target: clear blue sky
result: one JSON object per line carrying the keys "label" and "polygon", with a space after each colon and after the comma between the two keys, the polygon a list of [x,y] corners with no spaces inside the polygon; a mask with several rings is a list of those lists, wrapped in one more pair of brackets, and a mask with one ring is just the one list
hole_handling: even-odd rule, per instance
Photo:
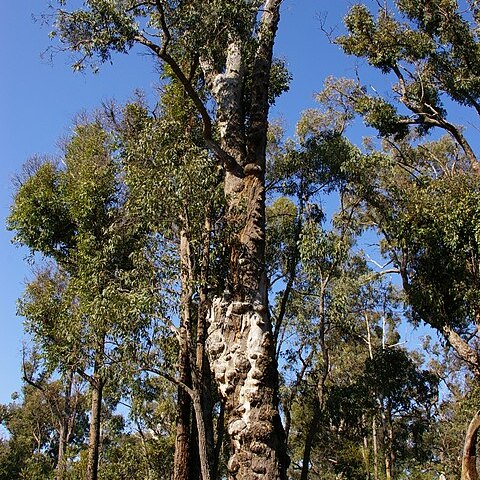
{"label": "clear blue sky", "polygon": [[[114,99],[121,103],[132,97],[135,88],[151,92],[157,80],[153,59],[137,52],[113,57],[113,65],[104,65],[99,74],[74,74],[71,70],[68,55],[60,54],[54,58],[53,63],[41,59],[41,54],[50,44],[47,27],[33,21],[32,16],[40,14],[47,4],[46,0],[35,1],[1,2],[0,7],[0,141],[2,158],[0,164],[1,185],[0,192],[0,360],[0,403],[9,402],[11,393],[21,388],[20,373],[22,333],[22,320],[15,315],[17,297],[21,295],[25,281],[29,275],[29,267],[25,261],[26,252],[10,244],[11,234],[5,230],[5,220],[13,194],[11,179],[25,161],[33,155],[53,155],[58,152],[56,146],[59,138],[68,134],[76,114],[96,108],[105,100]],[[352,2],[344,0],[333,2],[317,0],[285,0],[275,55],[286,59],[293,77],[290,91],[277,102],[273,115],[282,116],[291,132],[301,111],[314,105],[313,92],[320,90],[326,75],[354,76],[354,60],[344,56],[336,46],[330,44],[320,29],[319,15],[328,10],[328,25],[340,25],[343,16]]]}

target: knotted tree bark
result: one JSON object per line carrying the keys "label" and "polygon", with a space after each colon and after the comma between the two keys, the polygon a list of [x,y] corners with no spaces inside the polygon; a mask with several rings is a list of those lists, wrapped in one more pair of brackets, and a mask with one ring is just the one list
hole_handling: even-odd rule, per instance
{"label": "knotted tree bark", "polygon": [[267,281],[265,269],[265,178],[268,99],[273,43],[279,19],[280,0],[269,0],[264,4],[257,36],[257,47],[254,60],[248,67],[251,80],[250,103],[247,110],[244,103],[245,71],[247,63],[241,38],[232,38],[227,54],[226,67],[222,73],[216,73],[206,59],[201,60],[206,79],[218,106],[216,121],[220,135],[220,146],[231,160],[227,163],[224,188],[227,205],[227,228],[229,232],[229,272],[224,293],[213,300],[208,319],[209,325],[206,346],[213,375],[225,408],[226,425],[231,442],[231,456],[228,463],[229,479],[286,479],[287,459],[284,434],[278,410],[277,387],[277,369],[271,321],[268,312]]}

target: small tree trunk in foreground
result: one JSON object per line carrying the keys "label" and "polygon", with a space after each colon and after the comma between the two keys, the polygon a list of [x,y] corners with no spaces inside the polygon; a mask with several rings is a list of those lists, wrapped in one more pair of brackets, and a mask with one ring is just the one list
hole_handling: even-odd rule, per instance
{"label": "small tree trunk in foreground", "polygon": [[70,433],[70,425],[72,421],[71,401],[73,380],[74,375],[73,371],[69,371],[67,377],[67,384],[65,388],[65,393],[63,413],[62,417],[60,421],[58,455],[58,461],[55,476],[56,480],[63,480],[66,472],[66,450],[67,450]]}
{"label": "small tree trunk in foreground", "polygon": [[99,451],[100,447],[101,414],[102,398],[104,385],[102,380],[99,376],[94,376],[95,382],[91,385],[92,391],[90,428],[89,431],[89,441],[87,467],[87,480],[97,480],[98,476]]}
{"label": "small tree trunk in foreground", "polygon": [[[179,376],[179,381],[184,385],[191,387],[190,342],[190,327],[191,288],[192,282],[190,264],[190,246],[186,231],[183,228],[180,233],[180,260],[181,292],[180,296],[181,312],[181,322],[179,330],[179,358],[178,362]],[[177,406],[176,429],[174,464],[174,480],[189,480],[190,464],[192,458],[191,453],[191,432],[190,428],[191,418],[191,399],[184,387],[180,385],[177,391]]]}
{"label": "small tree trunk in foreground", "polygon": [[480,427],[480,411],[475,414],[468,427],[465,439],[462,463],[462,469],[461,480],[478,480],[478,475],[476,465],[477,456],[476,451],[476,447],[478,431]]}

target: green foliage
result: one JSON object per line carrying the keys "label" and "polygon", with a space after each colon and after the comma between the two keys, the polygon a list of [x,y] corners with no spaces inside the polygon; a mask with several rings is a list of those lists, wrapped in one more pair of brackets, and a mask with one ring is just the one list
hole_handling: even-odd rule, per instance
{"label": "green foliage", "polygon": [[363,384],[373,389],[380,398],[388,399],[389,407],[394,414],[402,413],[408,415],[412,414],[419,405],[426,406],[428,411],[435,401],[438,394],[437,386],[438,380],[433,374],[427,371],[420,371],[417,365],[408,355],[406,351],[396,348],[389,348],[376,351],[371,359],[367,359],[365,363],[365,373],[363,379]]}
{"label": "green foliage", "polygon": [[23,183],[16,197],[16,201],[8,221],[9,228],[16,231],[15,241],[22,243],[28,243],[34,251],[41,251],[58,258],[63,258],[73,246],[72,241],[75,226],[72,224],[67,207],[62,201],[58,194],[60,180],[56,166],[48,161],[39,167],[35,173]]}
{"label": "green foliage", "polygon": [[[62,416],[62,406],[65,401],[63,390],[64,386],[60,380],[52,381],[44,378],[38,385],[38,388],[28,384],[24,385],[20,401],[0,406],[0,422],[8,433],[8,439],[2,441],[0,452],[0,478],[5,479],[47,480],[53,478],[55,468],[58,461],[58,446]],[[82,394],[76,394],[74,403],[75,407],[72,418],[74,426],[70,439],[72,450],[72,456],[77,455],[85,440],[88,424],[84,408]]]}
{"label": "green foliage", "polygon": [[[105,0],[85,1],[86,9],[73,12],[67,12],[63,10],[58,11],[57,19],[52,36],[58,35],[62,42],[70,44],[72,49],[77,52],[83,52],[88,58],[97,54],[102,62],[110,60],[111,50],[124,53],[132,46],[138,27],[133,20],[133,15],[122,12],[115,4],[133,2],[110,2]],[[74,71],[83,68],[83,61],[78,61],[73,65]],[[61,1],[60,5],[65,5],[66,1]]]}
{"label": "green foliage", "polygon": [[408,133],[408,125],[403,122],[407,117],[399,116],[394,106],[383,99],[376,97],[372,97],[365,95],[356,101],[354,105],[356,112],[363,116],[366,125],[370,126],[378,130],[379,134],[384,137],[393,136],[396,141],[406,137]]}
{"label": "green foliage", "polygon": [[478,28],[476,9],[473,3],[467,3],[466,10],[462,12],[457,1],[452,0],[422,1],[400,0],[396,2],[398,13],[386,8],[380,8],[376,19],[365,5],[354,5],[344,20],[349,34],[337,38],[337,42],[347,54],[367,59],[369,64],[379,69],[384,73],[393,72],[399,83],[393,87],[393,91],[398,97],[398,103],[412,112],[414,117],[408,118],[398,114],[397,107],[379,98],[366,103],[358,110],[365,118],[368,124],[377,129],[382,136],[394,135],[398,138],[404,137],[409,125],[418,125],[417,132],[424,135],[431,127],[440,127],[452,132],[454,128],[446,122],[447,112],[442,104],[442,96],[446,94],[461,105],[467,105],[479,110],[480,61],[477,32]]}

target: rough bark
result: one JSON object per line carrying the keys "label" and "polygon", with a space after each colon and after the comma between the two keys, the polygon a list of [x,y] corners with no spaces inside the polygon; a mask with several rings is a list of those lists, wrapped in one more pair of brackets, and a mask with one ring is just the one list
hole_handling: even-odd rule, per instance
{"label": "rough bark", "polygon": [[261,479],[286,479],[287,459],[284,434],[278,411],[277,384],[277,369],[271,321],[268,312],[267,285],[265,269],[265,158],[268,106],[268,88],[274,38],[279,18],[280,0],[267,0],[264,5],[258,36],[258,46],[253,64],[249,126],[245,132],[246,120],[242,104],[243,68],[242,49],[238,39],[233,39],[228,51],[225,72],[210,77],[212,92],[217,104],[217,117],[222,147],[244,171],[227,168],[224,187],[227,204],[227,228],[231,231],[229,272],[227,280],[228,287],[223,295],[214,299],[210,310],[208,336],[206,345],[215,382],[224,405],[227,428],[231,443],[231,456],[228,463],[229,478],[246,480]]}
{"label": "rough bark", "polygon": [[93,381],[91,384],[92,393],[91,394],[91,413],[89,433],[89,440],[87,464],[87,480],[97,480],[98,476],[98,468],[100,444],[101,422],[101,411],[104,382],[99,376],[94,374]]}
{"label": "rough bark", "polygon": [[[272,343],[265,312],[255,311],[252,304],[245,302],[223,302],[219,299],[214,301],[209,340],[209,348],[212,358],[211,362],[220,393],[225,405],[225,412],[227,420],[227,430],[230,436],[232,448],[232,455],[227,465],[231,479],[271,479],[284,478],[285,460],[281,456],[283,440],[276,396],[276,369],[274,363]],[[248,332],[247,336],[239,336],[243,332]]]}
{"label": "rough bark", "polygon": [[473,372],[477,377],[480,377],[480,370],[479,357],[477,353],[473,350],[469,344],[458,335],[449,325],[446,324],[442,326],[442,332],[444,336],[447,341],[452,347],[456,352],[459,357],[469,365]]}
{"label": "rough bark", "polygon": [[462,460],[462,469],[461,480],[478,480],[478,474],[476,466],[477,457],[476,448],[477,438],[480,427],[480,412],[476,412],[467,429]]}

